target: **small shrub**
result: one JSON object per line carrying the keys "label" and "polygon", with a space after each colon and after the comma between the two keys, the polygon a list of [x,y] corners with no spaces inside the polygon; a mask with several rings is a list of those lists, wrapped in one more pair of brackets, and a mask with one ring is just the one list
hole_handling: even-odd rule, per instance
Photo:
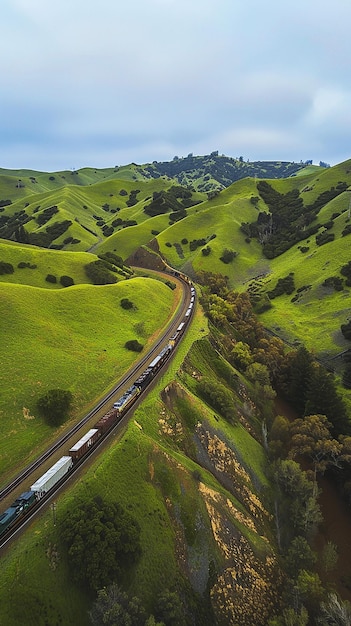
{"label": "small shrub", "polygon": [[53,274],[49,274],[47,275],[45,280],[50,283],[54,283],[53,284],[57,283],[57,279],[56,276],[52,275]]}
{"label": "small shrub", "polygon": [[68,287],[74,285],[74,280],[70,277],[66,275],[64,275],[60,277],[60,284],[64,287]]}
{"label": "small shrub", "polygon": [[203,256],[209,256],[211,252],[211,250],[210,246],[207,246],[201,250]]}
{"label": "small shrub", "polygon": [[14,269],[13,264],[2,261],[0,261],[0,275],[8,274],[12,274],[14,273]]}
{"label": "small shrub", "polygon": [[155,230],[151,230],[151,234],[155,236],[157,236],[160,232],[161,231]]}
{"label": "small shrub", "polygon": [[237,256],[237,252],[233,251],[234,250],[225,249],[223,252],[221,257],[220,258],[220,259],[223,263],[228,264],[233,261],[236,256]]}
{"label": "small shrub", "polygon": [[188,239],[187,238],[183,238],[181,241],[181,244],[186,245],[188,243]]}
{"label": "small shrub", "polygon": [[170,242],[166,242],[165,245],[168,247],[172,247],[172,244]]}
{"label": "small shrub", "polygon": [[332,288],[336,290],[337,291],[342,291],[343,287],[343,279],[342,279],[338,276],[334,276],[326,278],[322,284],[323,287]]}
{"label": "small shrub", "polygon": [[129,350],[136,352],[141,352],[143,349],[143,345],[136,340],[130,340],[125,343],[125,348],[127,348]]}
{"label": "small shrub", "polygon": [[37,405],[39,412],[44,418],[47,423],[53,426],[57,426],[63,423],[67,417],[67,416],[73,397],[71,392],[67,390],[58,389],[54,389],[48,391],[45,395],[39,398]]}
{"label": "small shrub", "polygon": [[329,242],[333,241],[335,238],[335,234],[327,231],[323,231],[323,232],[316,235],[316,244],[319,246],[324,245]]}
{"label": "small shrub", "polygon": [[131,302],[128,298],[125,298],[121,299],[120,303],[123,309],[128,310],[133,309],[134,307],[133,302]]}

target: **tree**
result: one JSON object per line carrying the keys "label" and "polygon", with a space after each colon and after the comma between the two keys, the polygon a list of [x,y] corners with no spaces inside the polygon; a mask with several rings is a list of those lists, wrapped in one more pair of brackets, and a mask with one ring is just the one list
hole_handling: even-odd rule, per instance
{"label": "tree", "polygon": [[288,419],[284,416],[277,415],[272,424],[271,428],[269,432],[269,448],[274,458],[283,458],[287,456],[290,441],[291,437],[290,432],[290,423]]}
{"label": "tree", "polygon": [[325,545],[322,552],[322,562],[324,569],[327,573],[336,567],[338,558],[337,546],[330,541],[328,541]]}
{"label": "tree", "polygon": [[125,343],[125,348],[127,348],[129,350],[137,352],[141,352],[143,349],[143,345],[137,340],[130,340]]}
{"label": "tree", "polygon": [[318,502],[318,491],[315,481],[310,480],[307,473],[300,468],[299,464],[290,459],[277,462],[274,476],[277,487],[276,508],[276,521],[278,537],[278,542],[281,546],[289,545],[293,537],[299,535],[307,537],[311,534],[322,520],[322,516]]}
{"label": "tree", "polygon": [[247,343],[238,340],[235,344],[231,352],[231,360],[234,365],[241,371],[245,371],[250,364],[251,364],[253,359],[250,348]]}
{"label": "tree", "polygon": [[309,621],[309,617],[306,608],[303,606],[296,610],[291,607],[284,609],[281,615],[272,619],[268,621],[268,626],[307,626]]}
{"label": "tree", "polygon": [[164,621],[167,626],[184,626],[186,622],[183,611],[181,600],[178,593],[165,589],[159,595],[156,605],[156,617],[161,620]]}
{"label": "tree", "polygon": [[312,461],[316,472],[324,473],[329,465],[339,465],[339,458],[343,448],[342,444],[332,437],[330,430],[331,425],[328,421],[325,415],[310,415],[302,419],[297,419],[293,421],[290,428],[292,436],[291,441],[291,446],[289,454],[290,458],[295,458],[299,456],[304,456]]}
{"label": "tree", "polygon": [[89,614],[93,626],[100,626],[103,624],[106,626],[144,626],[146,618],[146,614],[141,602],[137,597],[130,598],[115,582],[108,587],[101,589],[98,593],[97,601],[95,601]]}
{"label": "tree", "polygon": [[297,586],[303,602],[310,614],[316,614],[322,599],[325,595],[325,591],[323,587],[320,579],[317,573],[312,572],[305,570],[301,570],[297,579]]}
{"label": "tree", "polygon": [[347,601],[343,601],[334,593],[330,593],[326,601],[321,602],[321,610],[320,614],[317,618],[317,623],[321,626],[349,626],[351,622],[351,604]]}
{"label": "tree", "polygon": [[74,280],[70,276],[64,275],[60,277],[60,284],[64,287],[68,287],[74,285]]}
{"label": "tree", "polygon": [[44,418],[47,423],[53,426],[57,426],[63,423],[67,417],[73,397],[72,393],[69,390],[57,389],[50,390],[43,396],[38,399],[37,406],[40,413]]}
{"label": "tree", "polygon": [[295,579],[301,569],[311,570],[316,562],[317,558],[315,553],[313,552],[306,539],[301,536],[296,536],[291,542],[285,558],[285,568],[290,577]]}
{"label": "tree", "polygon": [[311,375],[313,358],[310,353],[303,346],[293,353],[290,361],[287,388],[287,394],[288,399],[296,409],[300,415],[304,415],[307,392],[307,385]]}
{"label": "tree", "polygon": [[74,581],[88,584],[92,590],[100,589],[119,579],[138,558],[141,552],[140,539],[140,529],[138,523],[122,507],[119,503],[104,501],[97,496],[91,500],[76,505],[61,522],[61,532],[62,538],[68,549],[68,556]]}
{"label": "tree", "polygon": [[333,376],[326,371],[323,367],[314,362],[308,383],[306,395],[305,415],[318,414],[324,414],[331,423],[331,429],[334,434],[351,434],[351,427],[343,401],[337,391]]}

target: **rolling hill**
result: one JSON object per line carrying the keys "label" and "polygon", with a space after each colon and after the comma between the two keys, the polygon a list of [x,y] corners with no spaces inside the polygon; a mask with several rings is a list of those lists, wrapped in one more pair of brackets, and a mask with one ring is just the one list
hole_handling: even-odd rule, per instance
{"label": "rolling hill", "polygon": [[[48,508],[5,556],[0,574],[0,622],[15,626],[26,615],[27,624],[90,624],[88,612],[94,598],[91,591],[74,581],[67,548],[63,540],[65,518],[74,508],[94,498],[123,505],[141,528],[141,557],[121,581],[130,594],[140,598],[152,625],[164,616],[158,614],[160,589],[181,599],[186,623],[235,623],[264,626],[281,606],[284,564],[279,553],[274,522],[275,487],[266,465],[271,465],[264,436],[264,422],[273,423],[272,389],[234,366],[230,357],[237,340],[234,327],[220,331],[205,317],[201,305],[209,274],[223,275],[229,290],[248,295],[266,329],[284,340],[287,347],[304,345],[337,374],[338,385],[345,364],[340,355],[350,348],[339,327],[350,318],[350,287],[341,269],[351,261],[348,235],[351,176],[351,160],[330,168],[276,162],[253,164],[213,154],[203,157],[175,158],[172,162],[50,173],[19,170],[0,170],[0,273],[1,341],[4,356],[1,377],[0,412],[2,435],[0,446],[2,484],[58,434],[37,415],[37,399],[52,386],[72,390],[74,398],[70,421],[74,423],[136,358],[124,345],[127,339],[136,338],[146,346],[176,308],[179,295],[170,282],[148,277],[146,270],[167,263],[190,276],[197,285],[198,299],[195,317],[169,368],[130,420],[121,436],[112,440],[105,454],[98,456],[74,486],[57,499],[57,525],[52,524],[52,512]],[[87,265],[98,265],[109,284],[97,284]],[[125,312],[119,303],[128,296],[134,308]],[[136,256],[145,264],[140,272],[132,266]],[[339,589],[346,589],[339,574],[334,577]],[[350,391],[344,388],[343,397],[351,405]],[[274,236],[274,251],[266,246]]]}

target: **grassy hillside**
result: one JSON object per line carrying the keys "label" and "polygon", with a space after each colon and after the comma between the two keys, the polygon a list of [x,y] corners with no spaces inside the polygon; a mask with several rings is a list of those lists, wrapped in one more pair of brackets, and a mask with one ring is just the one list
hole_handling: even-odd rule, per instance
{"label": "grassy hillside", "polygon": [[216,369],[216,358],[203,336],[206,322],[198,312],[190,333],[179,347],[175,360],[156,388],[138,409],[119,442],[114,440],[105,454],[99,458],[69,492],[57,500],[57,526],[53,526],[49,509],[4,559],[0,575],[0,620],[10,626],[20,620],[20,610],[25,612],[28,625],[60,622],[66,624],[88,624],[87,611],[92,599],[71,582],[68,559],[61,538],[62,524],[69,508],[98,494],[110,502],[119,501],[140,525],[142,540],[142,557],[124,582],[130,594],[139,596],[148,613],[154,612],[156,599],[162,588],[176,589],[186,607],[205,623],[211,613],[209,597],[218,619],[226,622],[263,624],[277,598],[279,571],[270,537],[270,516],[261,498],[267,483],[265,476],[265,457],[261,444],[246,430],[247,420],[254,424],[254,411],[247,413],[244,382],[232,388],[238,407],[238,424],[230,424],[193,394],[196,377],[204,374],[220,384],[225,383]]}
{"label": "grassy hillside", "polygon": [[[126,340],[135,338],[146,345],[172,315],[180,294],[155,279],[140,277],[105,286],[90,285],[83,268],[101,252],[112,251],[125,259],[141,246],[153,245],[175,267],[195,278],[200,270],[224,274],[231,289],[242,291],[250,288],[261,305],[280,279],[293,274],[294,291],[270,299],[271,307],[260,314],[262,323],[292,344],[303,343],[320,357],[329,358],[350,346],[340,333],[340,324],[349,318],[350,290],[344,283],[341,292],[322,285],[326,277],[340,276],[340,267],[350,260],[348,235],[341,236],[348,222],[349,192],[345,191],[323,205],[315,219],[320,231],[275,258],[264,257],[261,244],[241,231],[241,222],[254,222],[260,212],[269,212],[253,178],[238,180],[209,201],[204,185],[217,179],[201,171],[200,183],[203,193],[192,194],[197,204],[186,209],[186,217],[170,224],[170,212],[150,218],[143,209],[155,195],[175,185],[168,175],[151,180],[157,169],[134,165],[100,170],[85,168],[77,172],[45,173],[19,171],[0,173],[0,198],[13,200],[0,214],[17,220],[23,210],[30,219],[23,224],[29,234],[44,234],[47,227],[70,221],[68,228],[49,245],[64,246],[59,250],[2,240],[0,260],[14,265],[14,273],[0,275],[1,341],[3,348],[0,405],[1,424],[0,467],[2,484],[58,434],[37,416],[36,399],[54,386],[73,391],[74,399],[71,421],[77,420],[130,366],[136,355],[123,348]],[[0,573],[0,622],[9,626],[20,623],[25,614],[27,624],[87,624],[92,596],[72,582],[68,557],[62,539],[62,524],[69,509],[99,494],[109,502],[120,502],[141,526],[142,556],[123,582],[129,593],[140,597],[148,613],[154,612],[160,588],[175,590],[190,613],[195,610],[201,625],[214,610],[219,624],[264,625],[279,600],[280,573],[275,554],[275,532],[268,494],[269,488],[254,386],[220,356],[217,336],[207,340],[207,322],[197,304],[196,317],[173,362],[156,387],[137,410],[120,439],[113,438],[106,453],[98,457],[69,490],[57,499],[57,525],[53,526],[50,508],[5,555]],[[298,187],[305,207],[342,181],[351,186],[351,161],[332,168],[312,168],[283,180],[269,179],[270,185],[282,195]],[[198,383],[206,376],[216,388],[225,387],[235,404],[230,421],[202,399]],[[47,273],[72,276],[76,285],[67,289],[45,282]],[[318,246],[315,235],[323,231],[334,235],[334,240]],[[125,312],[119,302],[127,296],[136,308]],[[229,263],[219,259],[226,250],[236,253]],[[117,217],[122,220],[109,236],[106,230]],[[46,209],[55,206],[58,210],[45,222]],[[188,185],[188,173],[181,180]],[[138,223],[124,227],[129,220]]]}
{"label": "grassy hillside", "polygon": [[[2,436],[0,444],[0,459],[1,483],[5,482],[9,473],[17,470],[19,464],[26,464],[34,454],[56,436],[57,432],[45,425],[37,413],[36,404],[38,398],[52,388],[70,389],[74,397],[72,421],[83,415],[94,400],[115,383],[139,356],[123,347],[127,340],[136,339],[147,348],[150,338],[168,321],[179,294],[157,280],[145,278],[135,278],[113,285],[101,286],[79,285],[64,289],[50,290],[6,283],[0,283],[1,331],[1,342],[3,353],[1,376],[0,416],[2,427]],[[126,312],[120,305],[120,300],[127,297],[134,303],[135,309]]]}

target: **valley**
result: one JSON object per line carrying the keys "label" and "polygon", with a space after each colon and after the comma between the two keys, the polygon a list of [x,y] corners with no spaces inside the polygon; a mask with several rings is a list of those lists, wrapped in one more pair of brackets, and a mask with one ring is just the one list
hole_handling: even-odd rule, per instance
{"label": "valley", "polygon": [[[175,281],[150,273],[167,265],[191,278],[199,296],[193,321],[171,364],[127,424],[78,481],[57,499],[57,525],[52,524],[52,511],[48,508],[2,559],[0,578],[0,621],[9,625],[21,623],[20,608],[26,612],[28,624],[90,624],[89,613],[99,589],[81,575],[65,540],[66,522],[73,510],[101,498],[103,503],[117,504],[132,517],[140,533],[140,555],[128,565],[128,557],[105,584],[118,582],[130,595],[139,597],[148,618],[167,624],[227,624],[280,626],[292,607],[287,592],[290,580],[299,590],[299,615],[317,619],[322,599],[330,598],[339,569],[323,569],[323,541],[318,548],[317,565],[290,551],[290,544],[312,545],[321,515],[313,489],[314,456],[306,447],[298,451],[284,421],[273,414],[276,389],[296,399],[295,388],[311,402],[309,388],[293,387],[293,358],[302,358],[302,347],[311,355],[307,379],[322,375],[320,363],[330,372],[328,381],[345,408],[335,417],[330,408],[331,431],[334,466],[326,452],[326,471],[349,507],[348,477],[350,473],[351,395],[348,379],[350,341],[342,327],[350,322],[349,227],[351,160],[330,168],[299,164],[230,163],[214,153],[205,157],[190,157],[176,162],[50,173],[0,169],[0,277],[1,337],[4,357],[1,378],[0,413],[3,434],[0,444],[1,483],[5,483],[19,465],[26,463],[65,428],[76,421],[139,357],[125,347],[129,339],[138,342],[145,352],[173,314],[180,294]],[[74,398],[67,421],[53,428],[37,411],[38,398],[52,388],[69,389]],[[160,608],[162,592],[175,603],[174,593],[182,599],[183,611],[173,623]],[[290,471],[302,489],[296,501],[284,492]],[[305,590],[315,584],[315,597]],[[351,575],[343,564],[343,579]],[[297,462],[303,456],[303,471]]]}

